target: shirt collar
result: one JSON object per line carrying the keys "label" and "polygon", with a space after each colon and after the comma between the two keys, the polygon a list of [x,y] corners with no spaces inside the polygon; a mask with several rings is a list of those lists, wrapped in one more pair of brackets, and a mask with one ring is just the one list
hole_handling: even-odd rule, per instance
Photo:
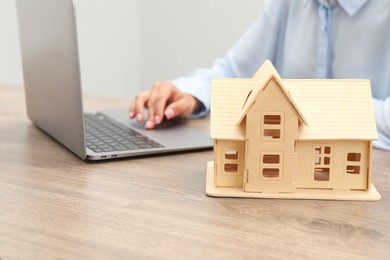
{"label": "shirt collar", "polygon": [[[336,2],[341,6],[348,15],[352,16],[356,14],[363,6],[368,0],[331,0],[331,5],[335,3]],[[323,5],[328,6],[327,0],[318,0],[319,3]]]}
{"label": "shirt collar", "polygon": [[368,0],[338,0],[338,2],[343,9],[351,16],[355,15],[363,6],[367,1]]}

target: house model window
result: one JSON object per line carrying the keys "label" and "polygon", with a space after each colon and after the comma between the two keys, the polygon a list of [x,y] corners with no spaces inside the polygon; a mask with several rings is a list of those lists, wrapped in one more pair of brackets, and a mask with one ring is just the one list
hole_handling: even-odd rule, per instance
{"label": "house model window", "polygon": [[348,153],[347,156],[347,161],[346,172],[349,174],[360,174],[361,168],[361,153]]}
{"label": "house model window", "polygon": [[314,180],[317,181],[330,181],[330,177],[331,157],[332,147],[327,145],[316,145],[313,147],[314,157]]}
{"label": "house model window", "polygon": [[228,150],[226,151],[225,152],[225,158],[224,171],[228,173],[237,173],[238,171],[238,151],[234,150]]}
{"label": "house model window", "polygon": [[277,140],[279,141],[283,139],[283,127],[284,127],[283,123],[284,119],[283,114],[284,113],[278,112],[274,113],[264,113],[262,114],[261,127],[262,131],[261,136],[263,140]]}
{"label": "house model window", "polygon": [[281,178],[282,164],[283,160],[282,159],[282,153],[278,153],[272,152],[274,153],[262,153],[260,157],[260,172],[261,174],[260,179],[277,179]]}

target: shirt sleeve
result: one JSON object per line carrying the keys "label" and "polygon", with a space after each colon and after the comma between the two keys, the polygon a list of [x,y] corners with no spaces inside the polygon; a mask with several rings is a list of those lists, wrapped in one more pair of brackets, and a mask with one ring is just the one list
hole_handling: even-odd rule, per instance
{"label": "shirt sleeve", "polygon": [[200,101],[203,107],[190,116],[193,117],[198,117],[206,115],[210,109],[210,94],[211,80],[214,78],[225,78],[248,77],[252,77],[260,65],[267,59],[273,61],[277,52],[278,38],[283,33],[280,33],[283,21],[280,17],[284,17],[282,13],[287,10],[286,4],[288,1],[272,1],[266,1],[261,13],[252,25],[237,42],[227,53],[225,57],[216,60],[211,68],[207,68],[195,70],[187,76],[178,78],[172,81],[174,85],[184,92],[192,95]]}
{"label": "shirt sleeve", "polygon": [[390,96],[383,101],[378,99],[373,98],[374,105],[375,115],[378,134],[378,140],[373,143],[374,147],[380,149],[386,150],[390,150]]}

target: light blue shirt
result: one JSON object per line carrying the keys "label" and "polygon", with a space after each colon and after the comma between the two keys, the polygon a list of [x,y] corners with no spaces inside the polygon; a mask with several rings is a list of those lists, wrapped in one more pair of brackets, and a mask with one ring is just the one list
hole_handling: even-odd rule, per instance
{"label": "light blue shirt", "polygon": [[281,76],[286,79],[301,78],[333,78],[370,79],[371,83],[379,140],[373,143],[375,147],[390,150],[390,5],[388,0],[346,0],[330,1],[329,5],[326,0],[272,0],[265,3],[263,11],[251,27],[227,53],[223,59],[216,60],[212,68],[196,70],[186,77],[176,79],[172,82],[181,90],[191,94],[203,103],[204,109],[192,116],[201,116],[207,114],[210,108],[210,83],[212,78],[248,78],[252,76],[263,62],[267,59],[271,60]]}

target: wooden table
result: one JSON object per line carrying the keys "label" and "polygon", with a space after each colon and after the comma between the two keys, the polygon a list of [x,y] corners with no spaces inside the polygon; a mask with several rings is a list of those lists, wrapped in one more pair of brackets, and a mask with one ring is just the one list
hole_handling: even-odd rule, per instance
{"label": "wooden table", "polygon": [[[213,198],[205,196],[205,182],[206,162],[213,159],[212,151],[208,151],[93,163],[84,162],[39,130],[26,118],[23,88],[1,84],[0,89],[0,259],[184,259],[386,259],[390,257],[390,152],[374,150],[373,167],[373,181],[383,199],[378,202],[357,202]],[[86,104],[87,109],[122,107],[128,106],[128,100],[93,97],[87,97]],[[207,124],[207,119],[189,122],[198,125]]]}

